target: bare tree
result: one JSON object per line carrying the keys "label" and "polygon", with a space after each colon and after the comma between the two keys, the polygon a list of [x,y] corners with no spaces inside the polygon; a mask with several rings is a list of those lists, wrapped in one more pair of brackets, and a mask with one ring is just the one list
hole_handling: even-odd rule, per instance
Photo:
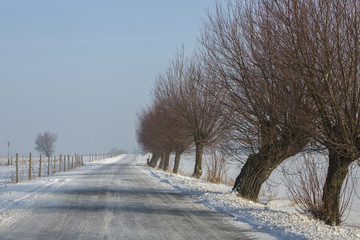
{"label": "bare tree", "polygon": [[360,86],[359,82],[360,58],[360,19],[359,8],[360,2],[356,0],[331,0],[327,1],[315,0],[294,1],[282,0],[273,1],[267,0],[264,5],[270,14],[276,20],[280,30],[285,33],[282,39],[287,52],[286,56],[289,63],[289,67],[297,71],[303,77],[307,90],[313,101],[318,118],[316,124],[319,134],[316,139],[327,148],[329,159],[329,166],[323,192],[323,197],[325,212],[321,217],[327,224],[338,225],[341,221],[340,203],[341,191],[351,163],[359,159],[360,155]]}
{"label": "bare tree", "polygon": [[[174,100],[170,99],[176,94],[177,87],[173,81],[175,76],[174,73],[177,72],[176,77],[183,73],[183,69],[173,69],[174,65],[170,65],[165,74],[158,74],[154,92],[155,99],[159,102],[162,102],[161,111],[164,130],[164,134],[162,136],[163,141],[165,141],[168,149],[172,149],[175,153],[175,159],[173,171],[174,173],[178,172],[180,162],[180,158],[183,152],[190,148],[193,142],[192,135],[188,130],[184,121],[179,115],[175,105],[170,103]],[[166,154],[163,158],[165,162],[165,167],[166,169],[170,154]]]}
{"label": "bare tree", "polygon": [[[304,161],[297,161],[299,159],[291,160],[290,169],[286,169],[283,175],[288,191],[290,199],[300,211],[312,214],[315,218],[322,219],[326,211],[323,200],[323,192],[326,175],[326,171],[328,167],[328,159],[321,154],[310,154],[308,153],[303,155]],[[354,188],[352,181],[350,181],[351,173],[344,182],[341,194],[339,213],[343,216],[347,207],[351,204],[352,195]]]}
{"label": "bare tree", "polygon": [[159,130],[157,122],[158,121],[158,117],[154,108],[150,107],[147,109],[142,111],[138,116],[138,122],[136,132],[137,140],[142,150],[146,151],[150,151],[152,154],[152,158],[150,162],[149,161],[149,166],[156,167],[158,161],[160,157],[162,150],[159,140],[159,137],[157,137]]}
{"label": "bare tree", "polygon": [[[186,134],[185,130],[181,128],[182,124],[179,124],[179,119],[175,116],[167,103],[167,100],[163,98],[155,98],[151,107],[147,111],[143,111],[141,115],[139,115],[139,122],[137,132],[138,141],[143,150],[150,151],[154,154],[149,164],[150,166],[155,167],[159,158],[161,158],[159,167],[165,171],[169,169],[170,154],[172,151],[176,151],[174,172],[177,172],[181,155],[191,144],[190,137]],[[155,92],[160,91],[159,84],[162,82],[158,80]]]}
{"label": "bare tree", "polygon": [[262,185],[268,178],[273,170],[286,159],[298,153],[305,147],[309,140],[308,132],[311,126],[311,120],[303,106],[309,102],[298,74],[290,69],[283,67],[283,53],[276,47],[280,44],[276,27],[259,3],[243,3],[238,1],[224,6],[218,4],[214,14],[208,13],[208,19],[205,23],[201,41],[203,48],[203,60],[208,70],[218,77],[213,78],[213,84],[218,90],[222,89],[226,95],[222,102],[225,108],[234,113],[227,121],[231,127],[231,133],[228,138],[227,146],[236,154],[242,153],[249,156],[235,181],[234,188],[242,197],[253,200],[257,200]]}
{"label": "bare tree", "polygon": [[170,63],[164,79],[161,86],[162,89],[160,97],[165,99],[169,105],[173,116],[178,119],[177,123],[184,132],[184,136],[190,136],[195,145],[196,156],[193,176],[199,179],[202,174],[202,162],[203,150],[205,146],[209,146],[220,139],[223,135],[225,131],[225,121],[221,114],[222,110],[219,99],[215,95],[220,95],[220,93],[210,93],[204,90],[204,85],[203,83],[205,74],[199,60],[195,56],[189,59],[185,57],[183,48]]}
{"label": "bare tree", "polygon": [[45,132],[42,134],[39,133],[35,140],[35,150],[36,150],[41,153],[48,157],[54,153],[55,151],[55,143],[57,139],[57,134],[55,133]]}

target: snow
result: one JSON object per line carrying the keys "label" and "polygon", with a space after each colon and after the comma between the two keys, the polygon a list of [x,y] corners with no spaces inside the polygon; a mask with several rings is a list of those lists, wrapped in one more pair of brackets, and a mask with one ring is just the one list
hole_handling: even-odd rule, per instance
{"label": "snow", "polygon": [[[276,189],[267,196],[265,190],[258,203],[239,198],[235,193],[231,192],[232,186],[228,185],[210,183],[202,179],[198,180],[188,176],[183,176],[151,168],[144,167],[143,171],[180,190],[189,193],[197,195],[197,201],[212,209],[229,214],[243,227],[247,227],[255,230],[259,230],[272,236],[276,239],[360,239],[359,216],[359,200],[356,196],[352,205],[350,217],[346,220],[343,226],[338,227],[325,225],[324,222],[314,219],[308,215],[298,213],[286,196],[285,186],[279,181],[280,171],[274,171],[269,181],[276,185]],[[181,161],[180,168],[186,175],[190,175],[192,170],[193,162],[191,155],[185,155]],[[240,170],[236,171],[232,166],[232,172],[228,173],[229,178],[236,177]],[[146,164],[146,155],[140,163]],[[262,238],[260,235],[256,237]]]}
{"label": "snow", "polygon": [[49,193],[55,189],[57,189],[78,176],[79,174],[83,174],[92,169],[100,166],[104,164],[109,164],[119,159],[114,157],[95,162],[87,162],[85,166],[73,169],[69,171],[57,173],[53,175],[47,176],[31,181],[24,180],[18,184],[10,183],[10,175],[15,171],[15,167],[7,166],[0,166],[0,226],[5,227],[10,225],[19,219],[23,217],[24,211],[21,211],[32,205],[39,195],[42,194]]}
{"label": "snow", "polygon": [[[145,165],[147,157],[139,155],[134,163],[143,173],[159,180],[161,184],[168,185],[180,191],[193,196],[195,201],[202,204],[206,207],[229,215],[234,219],[233,224],[247,230],[253,237],[263,239],[360,239],[359,214],[360,205],[357,197],[353,202],[351,210],[351,215],[341,227],[327,226],[321,221],[316,220],[305,214],[298,213],[288,200],[283,185],[277,184],[270,194],[265,190],[258,203],[242,199],[235,194],[231,192],[231,185],[209,183],[202,179],[195,179],[191,177],[174,174],[147,167]],[[0,228],[8,226],[23,217],[24,211],[35,202],[40,194],[48,194],[69,182],[80,174],[84,174],[94,168],[119,161],[119,156],[94,162],[86,162],[85,166],[30,181],[24,180],[18,184],[10,183],[12,167],[0,166]],[[191,174],[193,163],[192,158],[190,154],[181,160],[180,169],[187,175]],[[240,170],[232,165],[228,172],[229,179],[237,175]],[[270,180],[274,183],[278,181],[279,172],[275,171]]]}

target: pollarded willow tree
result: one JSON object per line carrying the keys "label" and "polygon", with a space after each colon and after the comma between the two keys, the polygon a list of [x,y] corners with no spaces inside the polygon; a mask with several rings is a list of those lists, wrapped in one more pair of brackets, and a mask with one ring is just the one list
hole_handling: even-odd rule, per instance
{"label": "pollarded willow tree", "polygon": [[202,159],[204,147],[219,141],[226,131],[225,123],[219,98],[220,93],[211,93],[204,91],[204,70],[199,60],[195,57],[188,59],[184,56],[184,50],[182,50],[170,63],[165,76],[159,84],[158,98],[165,99],[171,109],[171,113],[177,121],[178,128],[182,129],[184,136],[190,136],[195,146],[196,155],[193,176],[200,179],[202,173]]}
{"label": "pollarded willow tree", "polygon": [[157,135],[159,130],[157,122],[158,119],[156,115],[155,109],[151,107],[147,109],[142,111],[138,115],[138,121],[136,131],[137,142],[138,142],[143,151],[148,151],[152,153],[152,157],[150,162],[148,162],[148,165],[155,168],[160,157],[162,150]]}
{"label": "pollarded willow tree", "polygon": [[264,0],[263,4],[282,34],[283,49],[288,67],[297,72],[304,80],[305,85],[314,104],[318,119],[315,123],[319,133],[317,140],[327,148],[329,161],[328,171],[323,191],[322,206],[320,206],[320,218],[328,224],[337,225],[341,222],[340,201],[343,184],[351,164],[359,159],[360,155],[360,51],[360,0],[330,0],[326,1],[316,0],[278,0],[274,1]]}
{"label": "pollarded willow tree", "polygon": [[[180,160],[181,156],[184,152],[190,148],[193,143],[192,136],[186,128],[182,118],[178,116],[176,109],[173,109],[173,105],[169,104],[172,100],[168,94],[169,89],[169,85],[167,85],[169,78],[172,78],[171,71],[169,70],[164,74],[158,74],[157,79],[153,93],[156,100],[163,103],[161,106],[162,110],[161,112],[163,124],[166,129],[162,137],[171,150],[175,152],[175,156],[174,163],[173,172],[177,173],[179,169]],[[168,161],[169,154],[164,158]]]}
{"label": "pollarded willow tree", "polygon": [[306,94],[303,82],[300,75],[291,69],[284,67],[283,51],[277,47],[281,44],[276,26],[261,3],[249,1],[245,2],[235,1],[224,7],[218,3],[214,14],[208,13],[208,19],[205,23],[201,41],[203,48],[202,56],[207,70],[216,76],[213,80],[213,86],[224,91],[227,95],[223,102],[224,108],[228,108],[235,115],[226,119],[231,127],[231,133],[228,144],[236,154],[245,153],[248,157],[235,182],[234,187],[242,197],[252,200],[257,200],[262,184],[267,180],[274,169],[286,159],[302,151],[309,141],[309,134],[311,127],[312,117],[303,106],[311,103]]}
{"label": "pollarded willow tree", "polygon": [[[166,99],[160,98],[155,98],[151,106],[140,114],[138,118],[137,135],[138,142],[144,151],[148,151],[152,152],[152,158],[148,165],[155,168],[160,157],[161,159],[159,167],[165,171],[167,171],[169,167],[170,155],[171,152],[175,151],[175,162],[173,171],[177,173],[179,167],[180,157],[183,152],[189,148],[192,143],[192,141],[186,131],[181,128],[182,124],[179,124],[179,120],[173,113],[170,108]],[[157,86],[156,89],[160,89]]]}

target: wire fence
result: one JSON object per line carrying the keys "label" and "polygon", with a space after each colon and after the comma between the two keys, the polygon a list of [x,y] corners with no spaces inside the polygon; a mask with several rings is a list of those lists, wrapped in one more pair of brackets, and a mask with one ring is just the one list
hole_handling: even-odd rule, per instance
{"label": "wire fence", "polygon": [[13,183],[19,183],[28,180],[34,180],[46,176],[52,175],[59,172],[64,172],[85,165],[86,162],[100,161],[106,158],[110,158],[115,156],[121,154],[119,151],[114,153],[100,154],[95,154],[91,153],[88,155],[67,155],[63,154],[51,156],[47,157],[42,155],[35,157],[30,153],[27,155],[22,155],[16,154],[15,156],[5,157],[4,156],[0,157],[0,185],[4,184]]}

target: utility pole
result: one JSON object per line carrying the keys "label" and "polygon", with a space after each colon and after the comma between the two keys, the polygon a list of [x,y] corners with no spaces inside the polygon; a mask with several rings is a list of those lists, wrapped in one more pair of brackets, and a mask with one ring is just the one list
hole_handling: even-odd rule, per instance
{"label": "utility pole", "polygon": [[12,142],[8,141],[7,144],[8,142],[8,166],[10,166],[10,153],[9,148],[10,150],[10,143]]}

